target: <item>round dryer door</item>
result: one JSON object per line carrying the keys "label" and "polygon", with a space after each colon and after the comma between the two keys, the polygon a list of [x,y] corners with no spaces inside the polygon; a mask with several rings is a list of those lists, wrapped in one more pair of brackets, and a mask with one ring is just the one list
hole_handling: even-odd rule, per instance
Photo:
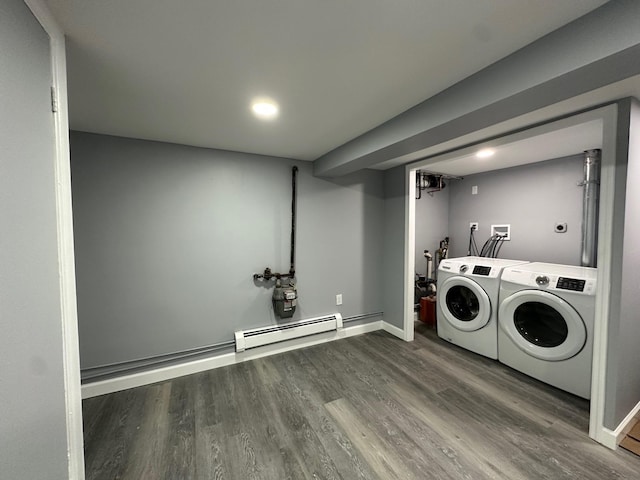
{"label": "round dryer door", "polygon": [[561,298],[548,292],[533,290],[522,290],[508,297],[501,303],[498,316],[500,327],[519,348],[528,354],[539,359],[549,361],[556,361],[565,360],[574,356],[581,351],[586,341],[587,331],[581,317],[571,305]]}
{"label": "round dryer door", "polygon": [[491,303],[487,294],[481,286],[476,282],[465,277],[458,276],[454,276],[447,279],[440,288],[440,293],[441,311],[447,322],[457,329],[464,331],[474,331],[483,327],[489,322],[491,313]]}

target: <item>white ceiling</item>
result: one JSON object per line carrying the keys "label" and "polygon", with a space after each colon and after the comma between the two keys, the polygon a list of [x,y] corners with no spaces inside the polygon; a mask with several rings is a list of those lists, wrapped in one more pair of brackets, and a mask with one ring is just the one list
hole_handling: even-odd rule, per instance
{"label": "white ceiling", "polygon": [[[606,2],[602,0],[347,0],[46,0],[67,34],[70,125],[76,130],[309,160],[315,159],[507,55]],[[278,101],[282,112],[276,121],[262,122],[251,116],[249,104],[253,96],[266,95]]]}
{"label": "white ceiling", "polygon": [[[602,148],[603,140],[603,122],[599,120],[592,120],[587,122],[528,136],[516,140],[509,137],[505,137],[470,148],[465,149],[458,154],[446,155],[440,160],[435,158],[422,168],[423,171],[454,176],[464,176],[523,165],[580,154],[587,150]],[[491,149],[496,153],[488,158],[480,159],[475,156],[478,150],[487,148]]]}

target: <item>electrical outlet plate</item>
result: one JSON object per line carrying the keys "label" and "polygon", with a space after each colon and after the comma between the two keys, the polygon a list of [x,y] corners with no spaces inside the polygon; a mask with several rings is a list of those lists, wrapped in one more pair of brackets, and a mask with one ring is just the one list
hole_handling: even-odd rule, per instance
{"label": "electrical outlet plate", "polygon": [[470,222],[469,227],[470,229],[474,227],[475,225],[475,231],[478,231],[479,225],[479,223],[477,222]]}
{"label": "electrical outlet plate", "polygon": [[342,305],[343,301],[342,296],[342,294],[336,294],[336,305]]}

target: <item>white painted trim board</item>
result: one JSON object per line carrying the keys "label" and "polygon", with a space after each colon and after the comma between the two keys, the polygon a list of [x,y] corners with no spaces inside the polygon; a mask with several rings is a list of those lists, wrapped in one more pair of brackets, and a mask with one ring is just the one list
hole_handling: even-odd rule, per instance
{"label": "white painted trim board", "polygon": [[614,431],[603,427],[599,433],[599,443],[613,450],[616,450],[619,444],[634,425],[633,421],[640,411],[640,401],[627,415]]}
{"label": "white painted trim board", "polygon": [[[405,330],[402,329],[396,326],[386,322],[382,322],[382,329],[387,332],[403,340],[408,341],[412,341],[413,339],[414,338],[408,339],[407,339],[405,334]],[[412,321],[412,325],[413,327],[413,323]]]}
{"label": "white painted trim board", "polygon": [[54,120],[55,140],[56,213],[57,219],[58,257],[60,281],[61,323],[65,393],[68,465],[69,479],[85,479],[84,466],[82,414],[76,294],[73,228],[70,163],[67,84],[65,40],[64,34],[48,7],[43,0],[23,0],[50,38],[52,81],[57,99],[57,111],[53,116]]}
{"label": "white painted trim board", "polygon": [[413,319],[414,307],[415,259],[415,199],[416,169],[406,166],[404,172],[405,180],[407,183],[407,194],[405,202],[405,233],[404,244],[405,248],[404,265],[404,280],[405,278],[404,291],[403,327],[404,333],[403,338],[407,341],[414,341],[414,323]]}
{"label": "white painted trim board", "polygon": [[618,108],[615,104],[599,110],[603,120],[603,143],[601,155],[600,200],[599,206],[597,287],[596,291],[593,347],[592,376],[590,407],[589,436],[598,442],[612,449],[617,448],[617,442],[613,441],[608,429],[604,425],[608,338],[611,294],[610,289],[612,275],[611,266],[611,260],[613,255],[611,239],[615,214],[614,209],[615,180],[617,167],[616,152],[617,118]]}

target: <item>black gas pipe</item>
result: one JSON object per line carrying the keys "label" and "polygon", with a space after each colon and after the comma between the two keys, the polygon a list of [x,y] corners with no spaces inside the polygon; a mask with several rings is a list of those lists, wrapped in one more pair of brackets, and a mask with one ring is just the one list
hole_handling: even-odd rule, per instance
{"label": "black gas pipe", "polygon": [[295,233],[296,229],[297,191],[297,177],[298,167],[293,165],[292,170],[292,199],[291,208],[292,212],[291,233],[290,264],[289,272],[285,274],[283,273],[272,272],[268,266],[261,274],[253,274],[253,280],[270,280],[274,278],[278,279],[285,278],[293,279],[295,276]]}

